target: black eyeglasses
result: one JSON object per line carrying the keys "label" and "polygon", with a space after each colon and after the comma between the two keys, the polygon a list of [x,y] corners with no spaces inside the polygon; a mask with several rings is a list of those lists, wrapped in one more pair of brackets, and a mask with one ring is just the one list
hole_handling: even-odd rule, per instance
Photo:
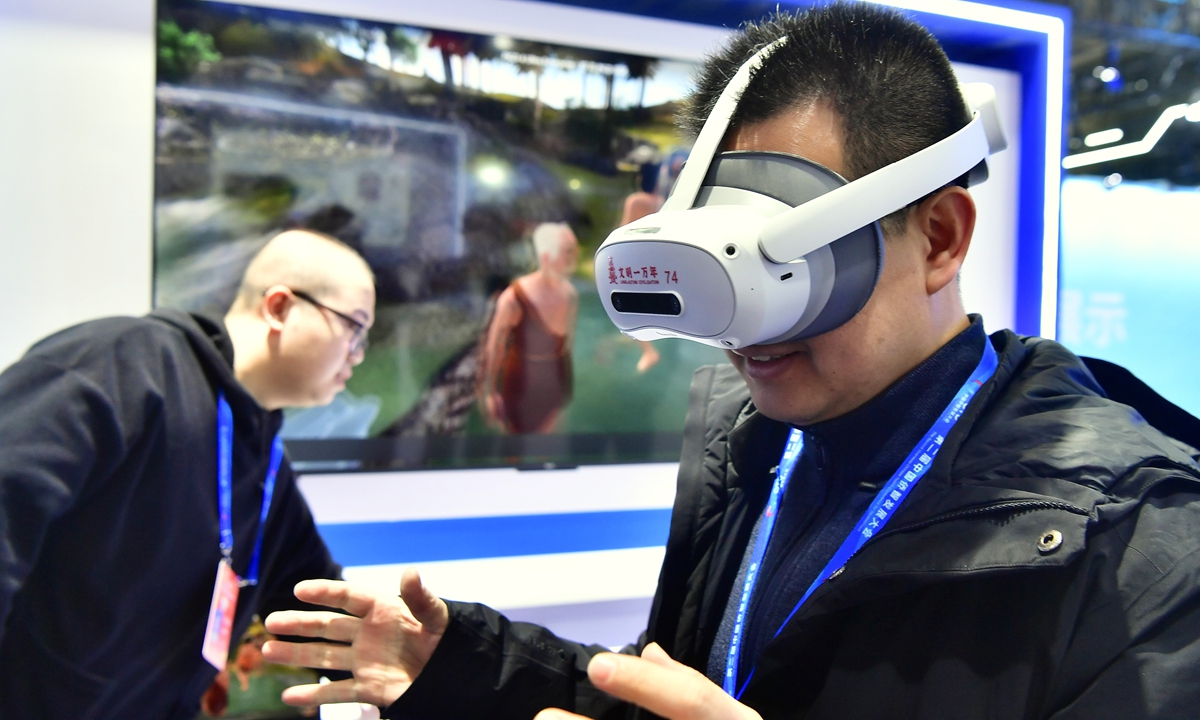
{"label": "black eyeglasses", "polygon": [[321,309],[328,311],[347,323],[353,332],[348,353],[353,354],[360,350],[365,351],[368,346],[367,327],[364,323],[317,300],[309,294],[301,290],[291,289],[293,295]]}

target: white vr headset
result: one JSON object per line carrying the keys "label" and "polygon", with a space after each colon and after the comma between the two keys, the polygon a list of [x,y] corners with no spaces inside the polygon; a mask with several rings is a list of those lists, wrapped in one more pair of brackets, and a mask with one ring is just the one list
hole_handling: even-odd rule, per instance
{"label": "white vr headset", "polygon": [[993,88],[985,83],[960,86],[974,117],[965,127],[940,142],[851,182],[821,165],[786,153],[749,151],[719,152],[728,124],[753,73],[787,37],[774,41],[744,63],[721,94],[700,133],[674,189],[661,210],[613,231],[597,251],[595,268],[598,291],[610,319],[625,334],[643,341],[675,336],[727,349],[799,339],[825,333],[847,322],[863,307],[874,290],[883,262],[883,240],[878,220],[948,185],[966,173],[971,186],[987,178],[986,158],[1007,146],[996,108]]}

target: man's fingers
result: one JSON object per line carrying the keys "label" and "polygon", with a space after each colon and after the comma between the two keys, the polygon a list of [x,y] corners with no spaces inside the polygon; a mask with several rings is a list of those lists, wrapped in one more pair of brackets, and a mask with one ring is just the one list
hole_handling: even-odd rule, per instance
{"label": "man's fingers", "polygon": [[753,711],[738,703],[698,672],[676,663],[673,667],[665,667],[646,659],[610,653],[603,653],[594,657],[588,667],[589,678],[596,687],[620,699],[633,703],[669,720],[746,720],[759,717]]}
{"label": "man's fingers", "polygon": [[287,705],[303,707],[313,707],[323,704],[353,702],[358,701],[355,682],[352,678],[324,684],[312,684],[292,686],[284,690],[282,694],[282,699]]}
{"label": "man's fingers", "polygon": [[322,669],[353,670],[353,650],[348,646],[323,643],[295,643],[273,640],[265,643],[262,649],[264,659],[272,663]]}
{"label": "man's fingers", "polygon": [[446,622],[446,612],[443,602],[423,584],[418,571],[410,568],[405,571],[402,577],[400,589],[402,599],[416,620],[424,625],[429,625],[432,631],[439,633],[444,629]]}
{"label": "man's fingers", "polygon": [[276,635],[288,635],[323,639],[338,642],[353,642],[361,622],[361,619],[332,612],[279,611],[268,616],[265,623],[267,631]]}
{"label": "man's fingers", "polygon": [[577,715],[560,709],[549,708],[540,712],[535,716],[534,720],[587,720],[584,716]]}
{"label": "man's fingers", "polygon": [[652,642],[645,647],[641,654],[642,658],[662,667],[671,667],[681,665],[675,661],[656,643]]}
{"label": "man's fingers", "polygon": [[358,617],[362,617],[369,613],[376,599],[371,593],[357,588],[343,581],[321,580],[305,580],[297,584],[294,591],[297,598],[308,603],[340,609]]}

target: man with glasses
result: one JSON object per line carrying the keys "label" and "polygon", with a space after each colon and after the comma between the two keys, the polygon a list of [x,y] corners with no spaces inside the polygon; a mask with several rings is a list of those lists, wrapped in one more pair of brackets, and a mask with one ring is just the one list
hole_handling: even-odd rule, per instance
{"label": "man with glasses", "polygon": [[316,406],[331,402],[363,358],[376,303],[372,273],[355,251],[335,240],[309,231],[288,231],[273,238],[250,263],[235,302],[223,319],[163,309],[143,318],[109,318],[79,325],[42,340],[0,377],[0,717],[195,718],[201,698],[254,615],[297,605],[290,590],[298,580],[341,576],[318,533],[277,438],[283,407]]}

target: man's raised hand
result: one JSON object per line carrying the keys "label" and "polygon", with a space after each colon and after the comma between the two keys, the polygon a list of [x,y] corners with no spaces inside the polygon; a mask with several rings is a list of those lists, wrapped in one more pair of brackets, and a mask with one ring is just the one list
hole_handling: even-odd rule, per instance
{"label": "man's raised hand", "polygon": [[345,670],[353,672],[353,678],[320,685],[295,686],[284,691],[283,702],[297,706],[314,706],[327,703],[362,702],[384,707],[393,703],[413,683],[432,655],[446,629],[449,619],[447,605],[425,587],[416,571],[410,569],[403,574],[400,597],[376,595],[343,582],[324,580],[303,581],[295,587],[296,597],[305,602],[346,611],[349,615],[331,612],[285,611],[273,613],[266,618],[266,629],[273,634],[306,637],[329,642],[293,643],[274,640],[263,645],[263,656],[270,662],[322,669]]}
{"label": "man's raised hand", "polygon": [[[652,643],[645,647],[640,658],[626,655],[603,653],[594,657],[588,667],[589,678],[595,687],[616,697],[644,708],[667,720],[762,720],[758,713],[735,700],[697,671],[672,660],[659,645]],[[547,709],[538,714],[534,720],[586,720],[580,716],[557,709]]]}

